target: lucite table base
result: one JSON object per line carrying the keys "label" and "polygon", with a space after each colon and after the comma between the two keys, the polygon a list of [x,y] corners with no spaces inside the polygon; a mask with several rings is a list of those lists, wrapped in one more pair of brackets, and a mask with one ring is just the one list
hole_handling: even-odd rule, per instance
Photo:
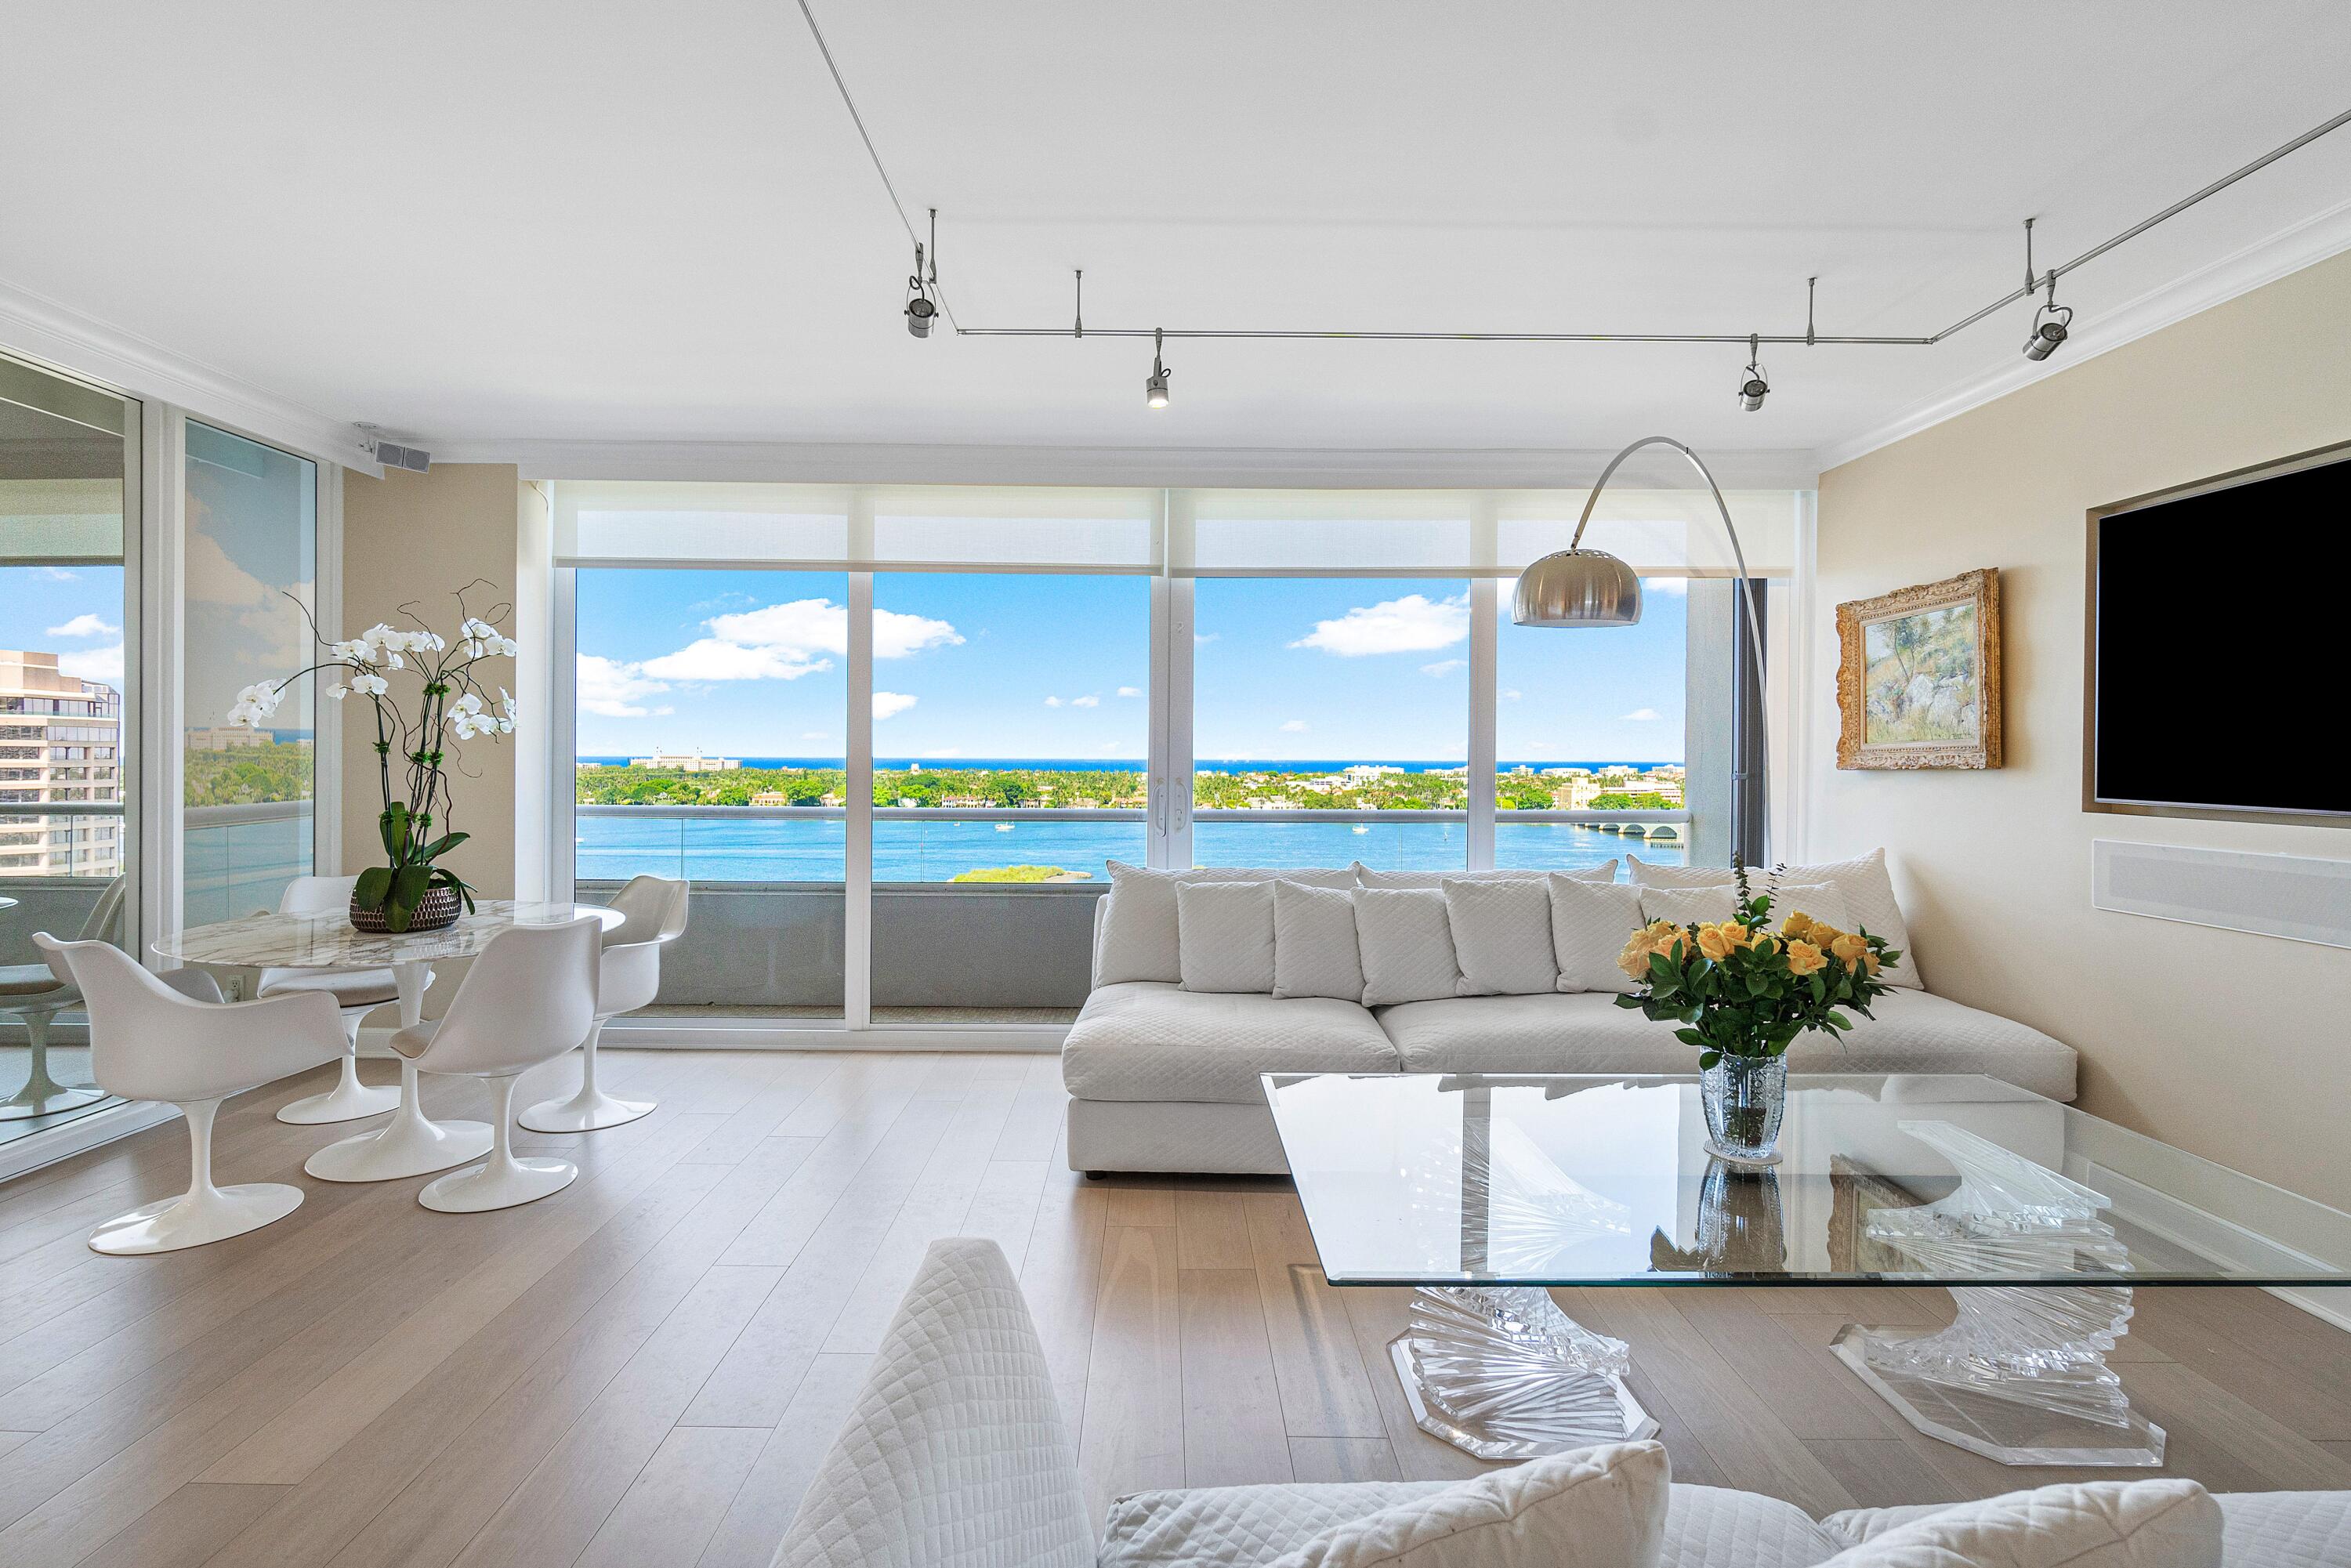
{"label": "lucite table base", "polygon": [[1839,1358],[1920,1431],[2008,1465],[2148,1468],[2161,1465],[2167,1435],[2136,1410],[2104,1357],[2126,1331],[2132,1309],[2130,1290],[2117,1287],[1970,1287],[1951,1291],[1959,1311],[1952,1325],[1931,1332],[1848,1324],[1833,1343]]}
{"label": "lucite table base", "polygon": [[1630,1354],[1625,1343],[1594,1333],[1570,1319],[1540,1287],[1422,1287],[1415,1294],[1406,1332],[1391,1343],[1391,1354],[1408,1403],[1421,1429],[1484,1459],[1526,1459],[1596,1444],[1652,1437],[1660,1429],[1623,1383]]}

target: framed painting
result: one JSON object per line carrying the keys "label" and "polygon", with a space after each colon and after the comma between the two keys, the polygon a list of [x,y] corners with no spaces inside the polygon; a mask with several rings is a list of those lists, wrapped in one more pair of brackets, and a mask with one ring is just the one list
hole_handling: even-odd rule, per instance
{"label": "framed painting", "polygon": [[1836,613],[1841,650],[1838,685],[1841,721],[1836,765],[1841,768],[1990,768],[2001,767],[2001,664],[1998,570],[1985,569],[1875,598],[1839,604]]}

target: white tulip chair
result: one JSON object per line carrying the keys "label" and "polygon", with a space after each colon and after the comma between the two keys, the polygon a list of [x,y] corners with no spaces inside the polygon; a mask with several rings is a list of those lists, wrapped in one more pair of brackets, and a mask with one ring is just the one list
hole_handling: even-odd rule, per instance
{"label": "white tulip chair", "polygon": [[689,883],[642,874],[628,882],[609,906],[623,915],[622,922],[602,933],[598,1011],[582,1044],[582,1082],[577,1092],[567,1099],[551,1099],[533,1104],[522,1113],[519,1124],[532,1131],[554,1133],[596,1130],[632,1122],[655,1109],[657,1102],[620,1100],[601,1092],[597,1083],[597,1051],[601,1030],[609,1019],[651,1004],[658,993],[662,949],[683,935],[687,924]]}
{"label": "white tulip chair", "polygon": [[[258,997],[316,992],[329,996],[340,1009],[348,1041],[338,1082],[330,1091],[290,1103],[277,1113],[278,1121],[296,1124],[319,1124],[343,1122],[392,1112],[400,1104],[398,1085],[370,1086],[360,1082],[356,1069],[358,1039],[362,1021],[373,1009],[397,1001],[397,985],[390,968],[264,967],[256,990]],[[341,915],[347,911],[357,876],[295,878],[281,897],[277,913],[287,915]]]}
{"label": "white tulip chair", "polygon": [[88,1244],[101,1254],[163,1253],[221,1240],[271,1224],[301,1205],[302,1189],[283,1184],[214,1185],[210,1145],[215,1114],[225,1098],[333,1061],[342,1049],[343,1034],[332,999],[314,993],[223,1004],[216,983],[202,970],[183,969],[159,978],[110,944],[91,940],[60,942],[40,932],[33,939],[54,965],[61,965],[79,991],[89,1017],[92,1068],[101,1089],[126,1099],[167,1102],[179,1107],[190,1128],[192,1178],[187,1193],[135,1209],[98,1227]]}
{"label": "white tulip chair", "polygon": [[517,1158],[512,1148],[514,1090],[520,1074],[571,1051],[591,1026],[597,1012],[600,919],[588,915],[558,926],[514,926],[495,936],[474,960],[444,1017],[404,1028],[392,1036],[392,1048],[424,1072],[488,1079],[497,1102],[490,1158],[434,1180],[419,1194],[421,1204],[439,1211],[467,1212],[509,1207],[549,1196],[577,1178],[577,1166],[556,1158]]}
{"label": "white tulip chair", "polygon": [[[15,1016],[22,1020],[27,1032],[29,1069],[26,1083],[0,1105],[0,1121],[26,1119],[91,1104],[106,1097],[106,1090],[90,1084],[59,1084],[52,1075],[48,1062],[48,1028],[58,1014],[82,1004],[82,996],[68,977],[56,973],[53,965],[35,964],[0,967],[0,1017]],[[125,879],[118,876],[107,884],[79,932],[79,939],[103,941],[113,936],[124,897]]]}

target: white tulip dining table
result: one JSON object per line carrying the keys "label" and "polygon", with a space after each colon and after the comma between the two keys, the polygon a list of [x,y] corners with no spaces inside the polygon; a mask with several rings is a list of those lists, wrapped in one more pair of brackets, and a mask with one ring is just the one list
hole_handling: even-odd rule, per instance
{"label": "white tulip dining table", "polygon": [[[557,925],[593,914],[608,928],[620,925],[620,913],[600,906],[568,903],[478,900],[475,909],[450,926],[424,933],[379,934],[357,931],[342,912],[308,915],[265,913],[171,933],[154,942],[158,956],[200,965],[320,968],[390,968],[395,978],[401,1028],[418,1023],[433,965],[478,955],[497,935],[512,927]],[[492,1145],[492,1130],[485,1122],[429,1120],[422,1111],[416,1066],[404,1059],[401,1063],[400,1101],[384,1125],[321,1147],[303,1166],[308,1175],[325,1180],[358,1183],[397,1179],[440,1170],[485,1155]]]}

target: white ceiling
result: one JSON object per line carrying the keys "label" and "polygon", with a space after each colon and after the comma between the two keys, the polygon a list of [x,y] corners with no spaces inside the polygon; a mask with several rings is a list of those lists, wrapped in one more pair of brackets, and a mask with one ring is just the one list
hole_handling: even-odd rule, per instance
{"label": "white ceiling", "polygon": [[[1657,428],[1719,451],[1828,449],[2015,361],[2031,312],[2020,305],[1937,349],[1781,348],[1765,353],[1776,389],[1763,413],[1741,414],[1729,395],[1743,351],[1726,347],[1183,342],[1170,347],[1175,405],[1144,408],[1147,343],[908,337],[898,318],[909,248],[791,0],[363,5],[10,5],[0,62],[0,281],[318,412],[444,446],[569,439],[1280,448],[1604,448]],[[2020,219],[2037,213],[2043,264],[2066,257],[2346,107],[2351,10],[2342,0],[1980,0],[1961,5],[1331,3],[991,5],[930,0],[812,0],[908,207],[939,206],[947,298],[965,325],[1065,325],[1077,266],[1093,325],[1569,330],[1801,330],[1805,277],[1819,274],[1823,330],[1908,334],[1937,330],[2021,280]],[[2065,280],[2083,329],[2351,198],[2351,129],[2345,129]]]}

